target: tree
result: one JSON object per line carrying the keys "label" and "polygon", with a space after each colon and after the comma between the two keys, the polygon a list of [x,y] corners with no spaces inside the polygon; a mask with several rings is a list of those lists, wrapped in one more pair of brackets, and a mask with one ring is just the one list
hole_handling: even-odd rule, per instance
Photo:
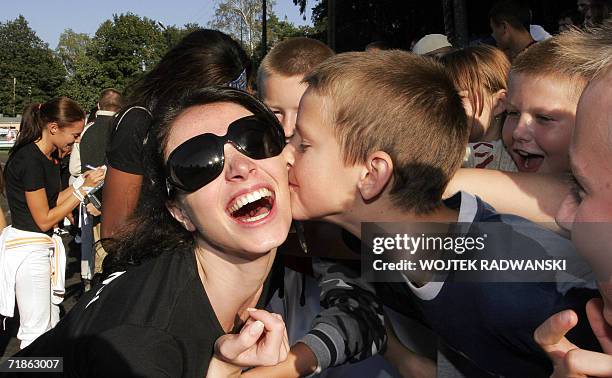
{"label": "tree", "polygon": [[[291,37],[315,37],[316,39],[317,31],[313,27],[307,26],[296,26],[285,18],[284,20],[280,20],[276,14],[270,13],[268,19],[267,25],[268,45],[268,51],[272,48],[279,42]],[[263,58],[261,46],[261,42],[260,40],[256,47],[252,59],[257,67]]]}
{"label": "tree", "polygon": [[[262,6],[262,0],[220,0],[217,4],[214,17],[208,24],[209,27],[220,30],[229,34],[235,39],[240,41],[247,52],[251,56],[255,53],[255,49],[261,39],[261,34],[262,28],[261,24]],[[268,11],[274,8],[275,0],[266,0],[267,7]]]}
{"label": "tree", "polygon": [[[14,20],[0,23],[0,78],[0,113],[14,115],[19,114],[28,103],[45,101],[58,95],[58,89],[65,79],[65,71],[60,60],[47,45],[36,34],[29,26],[25,18],[21,15]],[[13,88],[15,96],[13,101]]]}
{"label": "tree", "polygon": [[66,70],[69,77],[74,75],[76,67],[86,54],[87,48],[91,40],[87,34],[83,33],[77,33],[70,29],[66,29],[60,36],[58,45],[56,49],[57,54],[61,60]]}
{"label": "tree", "polygon": [[162,23],[158,22],[158,23],[162,29],[162,33],[164,40],[166,44],[166,49],[168,50],[175,46],[182,38],[193,31],[197,30],[202,28],[196,23],[189,23],[185,24],[183,28],[178,27],[174,25],[168,26],[163,25]]}
{"label": "tree", "polygon": [[129,83],[138,78],[146,71],[154,66],[165,52],[167,46],[160,27],[156,21],[146,18],[141,18],[131,13],[119,15],[114,15],[112,20],[107,20],[101,24],[87,49],[87,55],[99,63],[102,75],[117,88],[124,88]]}
{"label": "tree", "polygon": [[[360,51],[370,42],[378,40],[384,40],[394,47],[408,49],[412,40],[429,33],[444,33],[444,23],[441,1],[425,2],[398,0],[365,0],[343,1],[338,0],[333,2],[335,6],[335,48],[336,52],[351,51]],[[326,32],[328,11],[328,5],[332,2],[320,0],[313,8],[312,19],[316,29],[322,32]],[[294,0],[294,4],[301,6],[306,3],[305,0]]]}
{"label": "tree", "polygon": [[86,38],[78,38],[67,30],[60,39],[60,44],[68,53],[59,55],[67,55],[66,60],[72,64],[65,64],[68,71],[68,79],[61,88],[61,93],[77,101],[87,109],[95,105],[101,90],[111,87],[123,91],[135,80],[156,64],[167,50],[171,48],[187,34],[192,31],[201,28],[196,24],[187,24],[183,27],[167,26],[159,22],[129,14],[123,15],[114,15],[112,19],[102,23],[93,38],[89,38],[87,43],[79,44],[77,49],[71,47],[76,45],[75,40],[84,42]]}

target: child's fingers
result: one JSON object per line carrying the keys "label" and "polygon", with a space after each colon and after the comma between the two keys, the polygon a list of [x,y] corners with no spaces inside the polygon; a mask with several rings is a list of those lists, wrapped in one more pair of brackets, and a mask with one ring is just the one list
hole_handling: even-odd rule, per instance
{"label": "child's fingers", "polygon": [[273,314],[263,310],[249,309],[249,315],[253,318],[260,321],[264,324],[266,332],[264,341],[258,348],[257,353],[260,358],[263,365],[268,366],[274,365],[281,361],[281,351],[283,347],[283,339],[286,334],[286,328],[281,316],[277,314]]}
{"label": "child's fingers", "polygon": [[558,361],[563,358],[568,351],[577,347],[565,338],[565,334],[576,325],[578,321],[577,316],[573,310],[566,310],[553,315],[538,327],[534,333],[534,339],[553,361]]}
{"label": "child's fingers", "polygon": [[567,375],[575,376],[604,377],[612,377],[612,356],[606,354],[579,349],[574,349],[568,352],[564,360],[564,367]]}
{"label": "child's fingers", "polygon": [[285,325],[282,317],[278,314],[271,313],[267,311],[259,309],[253,309],[249,308],[248,311],[250,317],[256,320],[263,322],[267,331],[272,331],[277,332],[281,334],[285,331]]}
{"label": "child's fingers", "polygon": [[587,316],[592,329],[600,344],[604,352],[612,356],[612,327],[608,324],[603,315],[603,304],[602,300],[598,298],[594,298],[587,303],[586,310]]}
{"label": "child's fingers", "polygon": [[260,321],[253,321],[253,322],[244,326],[239,334],[230,334],[220,337],[215,344],[215,349],[218,355],[225,360],[239,364],[241,362],[235,360],[244,352],[255,345],[264,331],[264,324]]}

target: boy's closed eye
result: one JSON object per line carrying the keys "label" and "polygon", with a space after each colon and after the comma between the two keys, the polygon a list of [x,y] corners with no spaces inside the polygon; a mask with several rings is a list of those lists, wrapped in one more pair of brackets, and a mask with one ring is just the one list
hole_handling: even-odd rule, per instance
{"label": "boy's closed eye", "polygon": [[550,116],[543,114],[536,114],[536,119],[541,123],[545,123],[552,122],[556,121],[556,119]]}
{"label": "boy's closed eye", "polygon": [[302,140],[298,145],[298,151],[302,153],[306,152],[306,151],[311,145],[306,142]]}

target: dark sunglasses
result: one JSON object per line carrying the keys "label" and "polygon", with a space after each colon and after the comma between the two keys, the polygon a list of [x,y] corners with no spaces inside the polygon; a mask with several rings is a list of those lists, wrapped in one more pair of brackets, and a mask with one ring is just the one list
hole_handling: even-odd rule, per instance
{"label": "dark sunglasses", "polygon": [[259,160],[277,156],[281,153],[285,145],[285,139],[283,129],[276,117],[261,113],[237,119],[230,124],[226,135],[218,136],[211,133],[207,133],[196,136],[184,142],[171,153],[166,164],[166,184],[169,195],[174,188],[187,192],[194,192],[211,182],[222,173],[224,165],[224,144],[231,143],[238,151],[252,159]]}

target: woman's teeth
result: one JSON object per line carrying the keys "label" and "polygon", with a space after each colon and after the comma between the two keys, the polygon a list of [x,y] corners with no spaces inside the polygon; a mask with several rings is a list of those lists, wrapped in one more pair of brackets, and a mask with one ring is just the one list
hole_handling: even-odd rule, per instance
{"label": "woman's teeth", "polygon": [[261,189],[245,194],[237,198],[232,205],[228,208],[231,214],[239,210],[243,207],[250,203],[252,203],[266,197],[272,197],[273,193],[269,189],[265,188],[261,188]]}
{"label": "woman's teeth", "polygon": [[259,220],[262,219],[267,216],[270,212],[271,211],[267,210],[265,212],[261,214],[254,217],[246,218],[242,220],[245,222],[254,222]]}

